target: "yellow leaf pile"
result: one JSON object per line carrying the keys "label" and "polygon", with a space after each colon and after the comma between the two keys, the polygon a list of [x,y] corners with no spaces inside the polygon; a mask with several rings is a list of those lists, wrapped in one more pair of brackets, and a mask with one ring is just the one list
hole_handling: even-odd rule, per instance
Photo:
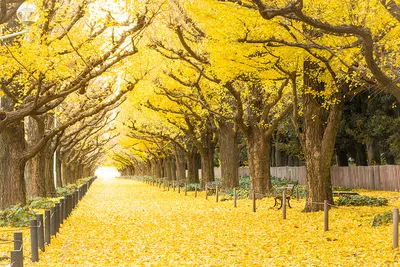
{"label": "yellow leaf pile", "polygon": [[103,180],[98,179],[76,209],[62,227],[58,235],[40,256],[40,263],[32,263],[26,259],[27,266],[191,266],[400,266],[398,250],[392,250],[391,224],[374,228],[369,224],[374,216],[399,204],[400,193],[382,193],[390,199],[390,207],[342,207],[330,210],[330,231],[323,233],[323,213],[301,213],[305,201],[291,200],[292,208],[287,210],[287,220],[282,220],[282,211],[272,207],[274,199],[268,198],[257,202],[257,213],[252,212],[251,200],[238,200],[238,208],[234,208],[232,201],[216,202],[214,197],[205,198],[204,192],[199,194],[198,198],[194,198],[194,192],[184,193],[150,186],[136,181],[120,179]]}

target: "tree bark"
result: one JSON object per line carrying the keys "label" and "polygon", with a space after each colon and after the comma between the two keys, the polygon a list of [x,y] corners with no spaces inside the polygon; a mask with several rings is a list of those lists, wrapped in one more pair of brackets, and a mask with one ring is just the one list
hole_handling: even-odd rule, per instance
{"label": "tree bark", "polygon": [[280,150],[276,148],[275,149],[275,157],[276,166],[279,167],[284,166],[289,166],[288,157],[285,152]]}
{"label": "tree bark", "polygon": [[215,179],[214,166],[214,145],[210,144],[210,146],[208,147],[204,147],[204,148],[201,154],[201,178],[202,176],[201,183],[203,187],[206,184],[210,181],[214,181]]}
{"label": "tree bark", "polygon": [[338,166],[349,166],[348,158],[347,155],[347,151],[345,150],[339,150],[335,153],[337,153],[337,158]]}
{"label": "tree bark", "polygon": [[[176,167],[176,176],[174,180],[183,181],[183,180],[186,181],[186,164],[187,160],[185,155],[185,151],[181,148],[177,146],[176,145],[175,151],[175,155],[176,161],[175,159]],[[191,182],[189,181],[188,181],[189,183]]]}
{"label": "tree bark", "polygon": [[56,187],[61,187],[63,186],[62,179],[62,161],[61,154],[59,149],[57,149],[56,154]]}
{"label": "tree bark", "polygon": [[[336,137],[339,129],[343,111],[343,100],[338,104],[330,106],[328,115],[326,118],[325,109],[321,103],[324,100],[314,97],[310,92],[303,95],[304,101],[304,125],[305,129],[304,138],[304,149],[306,165],[307,200],[306,205],[303,211],[308,212],[323,210],[325,208],[322,204],[326,199],[329,203],[333,203],[332,189],[330,171]],[[310,88],[315,91],[321,91],[325,89],[325,85],[318,81],[318,77],[315,77],[315,71],[318,71],[318,65],[307,60],[304,64],[304,82],[305,86]]]}
{"label": "tree bark", "polygon": [[271,136],[267,136],[261,128],[256,127],[252,127],[247,135],[247,144],[249,169],[251,182],[251,186],[250,190],[255,191],[255,195],[257,199],[265,197],[268,192],[270,192],[272,188],[270,172],[270,142]]}
{"label": "tree bark", "polygon": [[221,168],[221,176],[222,186],[225,188],[233,188],[238,187],[239,183],[239,176],[238,172],[239,164],[239,151],[237,143],[237,133],[234,129],[234,123],[226,123],[220,122],[218,131],[219,135],[219,141]]}
{"label": "tree bark", "polygon": [[369,141],[366,145],[367,149],[368,163],[369,166],[376,165],[381,165],[381,159],[379,146],[377,138],[373,137],[371,137]]}
{"label": "tree bark", "polygon": [[191,148],[187,153],[188,153],[187,160],[188,171],[188,175],[187,179],[188,183],[199,183],[198,174],[198,169],[196,161],[196,153],[197,153],[195,148]]}
{"label": "tree bark", "polygon": [[25,162],[21,162],[21,156],[25,149],[24,126],[23,122],[14,122],[5,127],[5,128],[0,135],[0,210],[8,208],[19,203],[22,205],[26,205],[26,187],[24,177]]}
{"label": "tree bark", "polygon": [[[51,142],[48,142],[35,156],[28,161],[27,166],[27,173],[26,177],[27,185],[27,193],[29,197],[55,197],[54,174],[54,157]],[[46,129],[51,129],[53,126],[53,119],[49,116],[42,116],[34,118],[27,118],[27,139],[29,145],[33,145],[38,142],[44,135]]]}
{"label": "tree bark", "polygon": [[157,178],[161,178],[162,176],[162,159],[158,158],[154,160],[154,176]]}

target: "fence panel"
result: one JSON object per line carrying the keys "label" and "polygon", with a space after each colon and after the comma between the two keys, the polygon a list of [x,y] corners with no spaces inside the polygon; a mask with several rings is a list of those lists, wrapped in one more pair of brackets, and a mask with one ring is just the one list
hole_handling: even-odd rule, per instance
{"label": "fence panel", "polygon": [[[396,165],[383,165],[379,166],[362,166],[336,167],[331,167],[331,177],[333,185],[350,187],[351,188],[361,188],[373,190],[377,190],[400,191],[400,166]],[[306,171],[305,166],[295,167],[285,166],[283,167],[271,167],[271,176],[283,178],[294,181],[298,181],[301,185],[306,183]],[[249,168],[239,168],[239,176],[249,176]],[[215,173],[216,177],[220,177],[220,168],[215,168]]]}

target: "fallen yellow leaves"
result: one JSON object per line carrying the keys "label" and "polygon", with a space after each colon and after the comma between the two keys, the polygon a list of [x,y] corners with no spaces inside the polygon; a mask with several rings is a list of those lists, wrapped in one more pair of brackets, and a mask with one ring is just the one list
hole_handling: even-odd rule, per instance
{"label": "fallen yellow leaves", "polygon": [[[391,225],[372,228],[370,222],[374,215],[389,209],[388,207],[341,207],[330,211],[330,231],[323,233],[323,213],[301,213],[305,201],[292,202],[293,209],[288,209],[287,220],[282,220],[281,211],[272,208],[273,200],[269,198],[257,202],[257,213],[252,213],[252,204],[250,200],[240,200],[235,210],[232,201],[215,203],[214,198],[205,199],[204,191],[195,200],[193,192],[189,192],[187,196],[147,185],[134,181],[121,179],[105,180],[97,179],[90,191],[62,227],[58,235],[40,256],[40,263],[32,263],[26,259],[27,266],[194,266],[400,266],[398,250],[391,250]],[[391,199],[390,204],[400,206],[398,193],[385,193],[385,197]]]}

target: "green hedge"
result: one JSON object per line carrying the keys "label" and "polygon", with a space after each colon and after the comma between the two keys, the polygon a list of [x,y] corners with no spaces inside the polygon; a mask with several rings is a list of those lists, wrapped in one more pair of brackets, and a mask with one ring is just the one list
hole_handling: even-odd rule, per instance
{"label": "green hedge", "polygon": [[388,204],[388,200],[384,198],[378,198],[366,196],[351,195],[349,196],[341,196],[337,199],[336,204],[336,205],[341,206],[387,206]]}

